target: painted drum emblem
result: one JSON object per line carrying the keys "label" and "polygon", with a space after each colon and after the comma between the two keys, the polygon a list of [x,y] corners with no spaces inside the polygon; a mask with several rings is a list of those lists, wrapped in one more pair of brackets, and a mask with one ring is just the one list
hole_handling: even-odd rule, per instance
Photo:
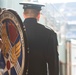
{"label": "painted drum emblem", "polygon": [[9,62],[8,60],[6,65],[8,70],[9,70],[11,65],[10,64],[10,60]]}
{"label": "painted drum emblem", "polygon": [[24,40],[22,28],[22,22],[20,18],[16,12],[12,10],[4,10],[0,15],[0,37],[2,40],[3,44],[1,45],[3,45],[1,49],[0,58],[0,69],[3,69],[3,75],[22,75],[24,67],[24,63],[25,57],[24,58],[25,54],[24,41]]}

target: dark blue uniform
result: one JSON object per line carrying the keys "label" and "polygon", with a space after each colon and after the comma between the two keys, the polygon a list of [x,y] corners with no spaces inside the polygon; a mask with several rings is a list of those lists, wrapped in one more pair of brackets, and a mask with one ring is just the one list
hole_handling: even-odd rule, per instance
{"label": "dark blue uniform", "polygon": [[[22,75],[26,75],[26,69],[27,67],[25,66],[28,66],[28,75],[47,75],[47,64],[45,63],[48,63],[49,73],[49,75],[58,75],[59,71],[59,66],[58,61],[59,63],[58,58],[57,45],[58,45],[56,33],[52,30],[50,30],[46,28],[42,25],[36,22],[38,21],[34,18],[29,18],[24,20],[24,24],[26,28],[27,42],[28,40],[29,50],[29,65],[28,65],[26,60],[25,65],[24,74]],[[26,59],[27,61],[27,57],[26,55]]]}

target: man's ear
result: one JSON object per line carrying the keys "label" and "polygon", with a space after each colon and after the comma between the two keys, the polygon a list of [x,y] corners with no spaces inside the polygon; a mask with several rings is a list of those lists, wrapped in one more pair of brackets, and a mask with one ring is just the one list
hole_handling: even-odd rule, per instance
{"label": "man's ear", "polygon": [[23,14],[24,20],[26,17],[24,11]]}
{"label": "man's ear", "polygon": [[40,11],[37,17],[38,22],[40,18],[40,17]]}

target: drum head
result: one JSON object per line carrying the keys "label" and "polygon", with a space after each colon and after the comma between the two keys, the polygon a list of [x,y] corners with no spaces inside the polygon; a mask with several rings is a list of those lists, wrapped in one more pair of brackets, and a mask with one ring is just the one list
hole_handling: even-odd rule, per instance
{"label": "drum head", "polygon": [[3,46],[0,53],[0,72],[4,74],[2,75],[22,75],[24,67],[25,55],[24,39],[23,34],[23,30],[22,25],[23,25],[21,20],[17,13],[15,11],[11,10],[4,10],[0,15],[0,36],[2,40],[3,44]]}

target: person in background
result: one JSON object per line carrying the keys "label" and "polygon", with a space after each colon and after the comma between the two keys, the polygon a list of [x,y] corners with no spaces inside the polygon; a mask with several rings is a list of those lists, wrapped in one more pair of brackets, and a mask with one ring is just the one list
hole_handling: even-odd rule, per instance
{"label": "person in background", "polygon": [[[25,33],[24,36],[25,38],[25,34],[27,37],[27,39],[29,48],[29,52],[27,52],[28,54],[28,58],[26,55],[25,61],[25,65],[23,75],[49,75],[47,74],[52,75],[59,75],[59,61],[57,49],[58,43],[57,39],[57,35],[52,29],[48,29],[43,25],[37,22],[38,20],[39,22],[40,15],[41,7],[44,6],[44,5],[36,3],[37,4],[33,3],[25,2],[24,3],[20,3],[22,6],[23,4],[24,13],[23,11],[24,19],[25,19],[23,24],[24,26],[24,31],[26,34]],[[48,72],[47,69],[47,63],[48,65]],[[26,28],[26,33],[25,31]]]}

